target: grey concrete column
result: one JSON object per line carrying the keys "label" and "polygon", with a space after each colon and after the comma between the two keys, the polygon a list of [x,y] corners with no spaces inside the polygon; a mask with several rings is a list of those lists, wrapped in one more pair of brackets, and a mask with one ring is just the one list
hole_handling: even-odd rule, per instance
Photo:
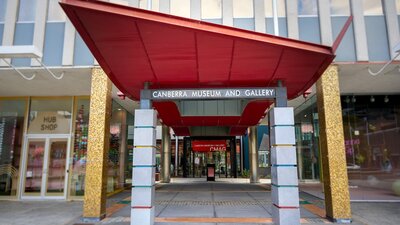
{"label": "grey concrete column", "polygon": [[201,1],[199,0],[190,0],[190,16],[192,19],[201,20]]}
{"label": "grey concrete column", "polygon": [[[44,48],[44,42],[45,34],[48,4],[48,0],[37,0],[36,4],[35,13],[35,23],[34,27],[33,44],[40,52],[43,52]],[[39,64],[35,59],[31,59],[31,65],[34,66],[40,66],[40,62]],[[44,59],[40,58],[39,60],[41,61]]]}
{"label": "grey concrete column", "polygon": [[154,195],[155,197],[155,169],[156,137],[157,113],[154,109],[149,109],[151,104],[146,103],[142,98],[141,101],[141,109],[135,110],[134,135],[134,149],[133,160],[132,183],[131,219],[131,225],[153,225],[155,216]]}
{"label": "grey concrete column", "polygon": [[222,0],[222,24],[228,26],[233,26],[233,1],[231,0]]}
{"label": "grey concrete column", "polygon": [[387,30],[389,42],[390,52],[391,58],[393,58],[396,54],[393,50],[395,46],[399,43],[400,39],[399,30],[399,24],[398,17],[396,9],[396,4],[395,0],[386,0],[382,2],[385,15]]}
{"label": "grey concrete column", "polygon": [[159,2],[159,11],[163,13],[170,14],[170,0],[163,0]]}
{"label": "grey concrete column", "polygon": [[351,10],[353,17],[353,23],[355,40],[356,50],[357,61],[369,61],[368,50],[365,22],[363,11],[363,0],[350,0],[351,6]]}
{"label": "grey concrete column", "polygon": [[263,33],[266,33],[266,23],[265,14],[265,10],[264,6],[265,4],[264,0],[255,0],[253,1],[254,6],[253,9],[254,9],[255,27],[255,31]]}
{"label": "grey concrete column", "polygon": [[162,128],[162,143],[161,162],[161,182],[164,183],[169,183],[170,181],[170,177],[171,173],[170,169],[171,163],[171,142],[170,131],[168,126],[163,125]]}
{"label": "grey concrete column", "polygon": [[249,138],[249,147],[250,171],[250,183],[259,183],[258,168],[258,160],[257,141],[257,126],[252,126],[254,127],[250,127]]}
{"label": "grey concrete column", "polygon": [[321,44],[331,46],[333,43],[333,38],[331,22],[330,9],[330,0],[318,0],[318,6],[319,20],[321,35]]}
{"label": "grey concrete column", "polygon": [[288,37],[294,39],[299,39],[299,34],[298,15],[298,6],[297,4],[293,4],[293,1],[291,0],[286,0],[286,4],[287,20]]}

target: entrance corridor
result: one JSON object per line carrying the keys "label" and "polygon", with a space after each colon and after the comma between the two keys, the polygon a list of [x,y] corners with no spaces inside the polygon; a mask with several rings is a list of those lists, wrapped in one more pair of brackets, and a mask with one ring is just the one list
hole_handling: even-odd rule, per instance
{"label": "entrance corridor", "polygon": [[[243,179],[217,178],[215,182],[206,182],[204,178],[172,178],[171,183],[167,184],[158,183],[156,187],[155,206],[155,224],[160,225],[170,225],[191,224],[205,225],[226,224],[273,224],[272,220],[271,211],[272,202],[271,198],[270,185],[265,182],[268,180],[261,180],[261,184],[249,184],[247,179]],[[118,195],[120,200],[113,200],[114,204],[108,204],[107,214],[107,218],[98,224],[105,224],[126,225],[130,224],[130,192],[126,191]],[[309,224],[321,224],[330,223],[325,219],[321,217],[324,216],[324,210],[320,208],[324,204],[321,200],[305,193],[300,193],[300,210],[302,219],[300,223]]]}

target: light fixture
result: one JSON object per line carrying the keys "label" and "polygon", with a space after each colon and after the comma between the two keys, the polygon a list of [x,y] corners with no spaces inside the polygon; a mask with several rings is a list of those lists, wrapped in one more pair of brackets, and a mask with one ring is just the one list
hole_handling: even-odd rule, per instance
{"label": "light fixture", "polygon": [[371,103],[375,102],[375,100],[374,96],[372,96],[371,95],[370,100]]}
{"label": "light fixture", "polygon": [[346,103],[350,103],[350,99],[349,96],[346,96],[345,101]]}
{"label": "light fixture", "polygon": [[354,104],[356,101],[356,97],[354,95],[351,100]]}
{"label": "light fixture", "polygon": [[375,76],[379,74],[391,63],[400,55],[400,43],[398,43],[393,49],[394,52],[396,53],[394,57],[384,65],[381,69],[376,72],[371,71],[371,70],[368,66],[368,73],[369,71],[370,75]]}
{"label": "light fixture", "polygon": [[35,78],[36,74],[37,73],[35,73],[29,77],[26,76],[18,69],[8,61],[5,59],[18,58],[31,58],[38,62],[46,71],[51,74],[54,78],[59,80],[63,78],[65,72],[63,72],[58,76],[56,76],[53,72],[49,70],[47,66],[43,64],[41,60],[42,56],[42,54],[35,46],[31,45],[22,45],[18,46],[0,46],[0,59],[1,59],[9,66],[13,69],[21,76],[25,79],[27,80],[31,80]]}
{"label": "light fixture", "polygon": [[389,97],[386,95],[384,98],[384,102],[387,103],[389,102]]}

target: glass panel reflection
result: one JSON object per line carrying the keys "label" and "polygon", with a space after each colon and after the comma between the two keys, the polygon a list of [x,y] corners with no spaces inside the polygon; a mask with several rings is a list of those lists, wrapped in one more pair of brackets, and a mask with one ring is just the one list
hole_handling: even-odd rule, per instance
{"label": "glass panel reflection", "polygon": [[25,193],[32,195],[40,195],[42,183],[43,169],[44,160],[45,144],[45,140],[30,140],[28,145],[27,167],[25,176],[26,180],[25,181]]}
{"label": "glass panel reflection", "polygon": [[63,195],[64,193],[66,162],[67,140],[51,140],[49,152],[48,166],[47,179],[47,195]]}

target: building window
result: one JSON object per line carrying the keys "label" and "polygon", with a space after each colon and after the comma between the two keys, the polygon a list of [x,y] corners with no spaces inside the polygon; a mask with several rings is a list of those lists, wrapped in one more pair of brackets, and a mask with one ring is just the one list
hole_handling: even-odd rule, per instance
{"label": "building window", "polygon": [[[286,17],[286,4],[285,0],[277,0],[277,5],[278,17]],[[273,0],[265,0],[265,16],[268,17],[273,17]]]}
{"label": "building window", "polygon": [[63,22],[66,20],[66,16],[62,9],[61,8],[58,0],[49,0],[48,13],[48,15],[47,20],[50,21],[55,22],[55,21],[59,22]]}
{"label": "building window", "polygon": [[0,196],[16,196],[18,185],[18,178],[20,169],[20,160],[22,155],[21,152],[23,140],[24,125],[26,106],[26,99],[1,99],[0,102]]}
{"label": "building window", "polygon": [[170,8],[171,12],[169,12],[173,15],[189,18],[190,18],[190,1],[188,0],[170,0]]}
{"label": "building window", "polygon": [[233,0],[233,17],[236,18],[252,18],[254,17],[253,0]]}
{"label": "building window", "polygon": [[90,102],[90,98],[78,98],[75,102],[75,107],[74,112],[75,118],[74,123],[75,127],[74,134],[73,151],[72,162],[70,172],[71,170],[70,195],[73,196],[83,196],[85,188],[85,174],[87,155],[88,133],[89,116]]}
{"label": "building window", "polygon": [[18,21],[19,22],[33,22],[35,19],[36,1],[37,0],[20,0],[19,6]]}
{"label": "building window", "polygon": [[363,0],[363,3],[364,15],[368,16],[371,15],[383,15],[383,12],[381,0]]}
{"label": "building window", "polygon": [[202,0],[201,3],[201,15],[202,19],[218,19],[222,18],[222,0]]}
{"label": "building window", "polygon": [[350,4],[348,0],[331,0],[330,9],[330,11],[331,15],[340,16],[349,16],[350,14]]}
{"label": "building window", "polygon": [[5,21],[5,16],[7,1],[5,0],[0,0],[0,23]]}
{"label": "building window", "polygon": [[317,0],[298,0],[298,15],[301,16],[318,16],[318,9]]}

